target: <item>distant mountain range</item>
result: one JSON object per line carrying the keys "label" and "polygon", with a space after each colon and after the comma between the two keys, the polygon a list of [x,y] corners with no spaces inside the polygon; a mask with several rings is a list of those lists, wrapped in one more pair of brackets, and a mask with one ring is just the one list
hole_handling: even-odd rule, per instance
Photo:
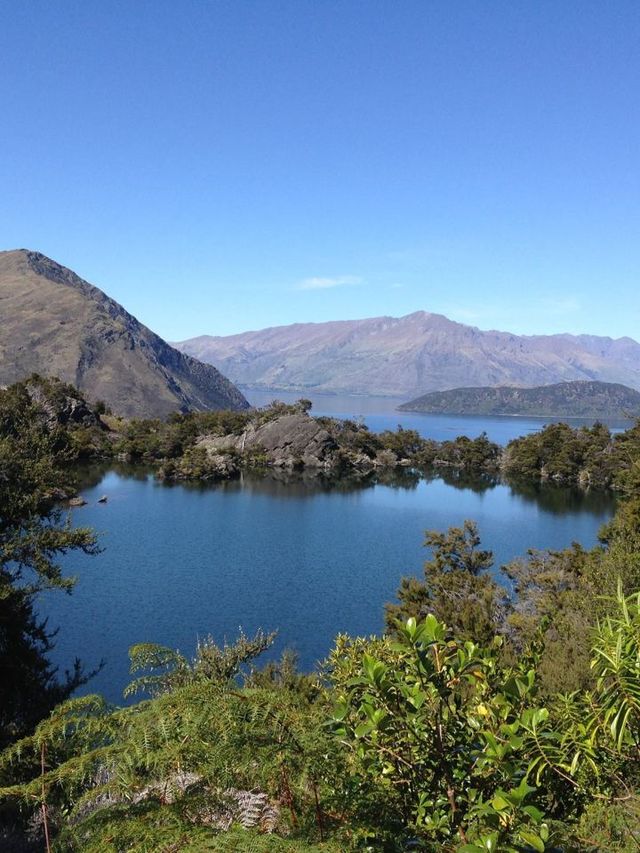
{"label": "distant mountain range", "polygon": [[76,385],[91,401],[104,400],[118,414],[129,416],[163,416],[175,410],[247,409],[248,403],[238,389],[216,369],[176,350],[143,325],[116,302],[66,268],[38,252],[16,250],[0,253],[0,385],[6,385],[35,373],[56,377]]}
{"label": "distant mountain range", "polygon": [[515,387],[492,387],[462,388],[429,393],[400,406],[398,410],[428,413],[486,415],[533,415],[561,417],[619,418],[640,416],[640,393],[623,385],[596,381],[576,381],[529,388]]}
{"label": "distant mountain range", "polygon": [[288,325],[223,337],[201,336],[174,345],[182,351],[216,365],[235,382],[248,388],[308,392],[384,395],[411,398],[432,391],[464,387],[509,385],[536,386],[575,380],[593,380],[620,383],[640,390],[640,344],[628,337],[616,339],[586,335],[521,336],[499,331],[487,331],[454,322],[441,315],[420,311],[400,318],[384,317],[362,320]]}

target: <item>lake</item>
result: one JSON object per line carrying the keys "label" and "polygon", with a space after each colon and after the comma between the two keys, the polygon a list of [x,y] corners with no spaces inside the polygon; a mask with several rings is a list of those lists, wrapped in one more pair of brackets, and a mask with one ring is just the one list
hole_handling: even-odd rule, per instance
{"label": "lake", "polygon": [[[490,416],[429,414],[398,412],[397,407],[407,401],[402,398],[338,395],[275,391],[259,391],[243,388],[242,392],[252,405],[258,407],[265,406],[276,398],[290,404],[302,397],[310,399],[313,403],[312,414],[361,420],[373,431],[394,430],[400,425],[405,429],[413,429],[423,436],[439,441],[449,440],[463,434],[473,439],[484,431],[490,440],[502,445],[517,437],[541,430],[546,424],[563,421],[575,427],[593,423],[594,419],[517,416]],[[634,421],[617,419],[602,419],[613,432],[629,428]]]}
{"label": "lake", "polygon": [[[469,518],[478,521],[484,545],[494,550],[498,566],[532,547],[560,549],[576,540],[588,547],[595,543],[599,527],[613,515],[614,501],[609,495],[552,487],[518,489],[502,484],[416,480],[408,472],[373,485],[344,480],[332,486],[311,477],[244,476],[241,480],[206,486],[162,485],[143,469],[116,467],[88,470],[82,492],[89,505],[73,511],[73,523],[95,527],[105,551],[95,558],[72,554],[65,559],[65,569],[80,579],[72,595],[47,594],[40,611],[60,630],[53,659],[64,669],[78,654],[89,667],[105,657],[106,666],[84,691],[97,691],[118,702],[128,679],[127,648],[141,640],[166,644],[191,654],[198,638],[212,634],[216,641],[233,640],[241,625],[249,633],[260,627],[280,630],[275,654],[290,646],[299,653],[301,666],[307,670],[328,653],[336,633],[368,634],[382,629],[384,603],[392,599],[403,574],[418,574],[427,555],[422,546],[425,528],[443,529]],[[106,504],[96,503],[102,494],[109,496]]]}

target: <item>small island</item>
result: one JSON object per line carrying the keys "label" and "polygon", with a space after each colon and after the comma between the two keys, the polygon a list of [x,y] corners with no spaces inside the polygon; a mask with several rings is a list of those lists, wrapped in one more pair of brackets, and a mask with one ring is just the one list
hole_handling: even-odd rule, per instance
{"label": "small island", "polygon": [[640,415],[640,392],[621,384],[596,381],[572,381],[535,387],[515,387],[509,386],[487,387],[466,387],[428,393],[399,406],[399,411],[439,414],[495,415],[517,415],[563,417],[608,418],[625,418],[632,419]]}

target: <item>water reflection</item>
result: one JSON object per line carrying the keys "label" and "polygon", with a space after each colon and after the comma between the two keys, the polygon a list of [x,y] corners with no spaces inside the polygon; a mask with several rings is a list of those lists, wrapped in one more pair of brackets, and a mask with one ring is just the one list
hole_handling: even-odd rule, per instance
{"label": "water reflection", "polygon": [[381,630],[384,603],[393,599],[402,575],[422,573],[424,530],[458,526],[467,518],[477,520],[484,547],[493,550],[497,567],[533,548],[559,550],[577,541],[588,547],[595,544],[598,530],[613,514],[614,500],[608,493],[588,492],[546,484],[505,483],[494,477],[476,477],[451,469],[422,473],[401,468],[362,476],[331,478],[304,472],[250,472],[228,482],[168,485],[156,480],[150,467],[103,463],[80,470],[86,506],[72,512],[73,522],[97,529],[104,552],[92,559],[70,553],[64,560],[63,570],[80,578],[72,596],[43,595],[41,615],[60,628],[52,659],[64,669],[79,652],[89,667],[106,657],[107,665],[90,687],[117,701],[128,679],[127,648],[136,641],[160,642],[190,654],[198,638],[212,633],[218,642],[235,637],[240,625],[249,633],[259,628],[280,630],[276,655],[287,645],[295,648],[305,669],[326,655],[338,631],[364,635]]}
{"label": "water reflection", "polygon": [[[500,487],[508,487],[511,496],[530,504],[534,504],[541,510],[556,515],[565,515],[579,511],[600,515],[612,512],[616,502],[615,494],[609,491],[586,489],[546,482],[514,479],[488,474],[467,472],[459,469],[442,467],[437,469],[421,470],[406,468],[384,469],[374,472],[331,475],[310,470],[292,471],[273,469],[247,471],[232,479],[216,482],[200,481],[170,482],[155,480],[155,485],[167,489],[183,489],[193,492],[207,492],[213,490],[229,494],[244,492],[250,494],[296,500],[323,494],[348,494],[380,486],[398,490],[415,490],[420,483],[442,483],[455,489],[481,495]],[[141,482],[155,479],[154,466],[106,462],[78,467],[77,474],[80,491],[95,488],[108,472],[121,478]]]}
{"label": "water reflection", "polygon": [[172,482],[155,479],[155,467],[149,465],[107,462],[77,467],[76,474],[79,492],[93,490],[111,474],[118,480],[149,484],[158,489],[203,493],[263,495],[269,497],[295,499],[323,495],[356,493],[372,489],[379,486],[394,490],[413,492],[422,484],[434,484],[481,496],[498,489],[525,504],[535,505],[542,511],[556,515],[584,512],[599,516],[613,514],[617,500],[615,492],[607,490],[586,489],[549,482],[513,479],[491,474],[474,473],[447,467],[425,470],[407,468],[385,469],[373,472],[332,475],[311,470],[295,471],[272,469],[245,471],[235,478],[215,482],[207,481],[184,481]]}
{"label": "water reflection", "polygon": [[113,473],[126,480],[143,482],[155,476],[155,468],[150,465],[139,464],[135,465],[128,463],[113,461],[105,461],[79,465],[74,470],[79,492],[93,488],[99,484],[108,473]]}
{"label": "water reflection", "polygon": [[526,502],[537,505],[540,509],[555,515],[565,515],[579,511],[587,512],[596,515],[614,511],[616,503],[616,494],[610,491],[591,489],[587,490],[550,483],[536,482],[526,482],[515,480],[506,480],[512,494]]}
{"label": "water reflection", "polygon": [[485,473],[471,473],[460,469],[443,467],[441,468],[425,470],[421,472],[422,477],[428,482],[438,481],[439,480],[456,489],[469,490],[477,494],[481,494],[496,487],[503,482],[498,476]]}

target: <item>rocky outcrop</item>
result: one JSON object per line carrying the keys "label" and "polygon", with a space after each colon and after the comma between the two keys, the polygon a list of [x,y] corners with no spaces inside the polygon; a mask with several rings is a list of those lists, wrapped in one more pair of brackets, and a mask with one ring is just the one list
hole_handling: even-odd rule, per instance
{"label": "rocky outcrop", "polygon": [[262,424],[251,424],[241,435],[202,436],[195,445],[205,450],[211,461],[228,456],[263,456],[265,463],[274,467],[290,468],[301,467],[330,470],[334,469],[339,463],[338,446],[327,430],[311,417],[302,414],[286,414]]}
{"label": "rocky outcrop", "polygon": [[102,427],[100,419],[73,387],[54,380],[48,380],[32,377],[25,384],[28,393],[32,400],[41,409],[49,431],[58,426],[65,426]]}
{"label": "rocky outcrop", "polygon": [[85,506],[88,502],[80,496],[69,498],[68,503],[69,507],[77,508]]}
{"label": "rocky outcrop", "polygon": [[26,250],[0,252],[0,384],[11,384],[35,373],[59,378],[76,386],[91,401],[103,400],[117,415],[128,417],[163,417],[175,411],[249,408],[248,403],[236,387],[211,364],[204,364],[170,346],[104,293],[79,277],[72,271],[39,253]]}
{"label": "rocky outcrop", "polygon": [[250,413],[228,430],[199,435],[179,456],[162,460],[158,473],[159,479],[174,480],[210,480],[228,479],[245,471],[270,469],[275,475],[279,472],[286,476],[303,472],[310,477],[327,475],[363,477],[376,470],[388,470],[411,466],[412,462],[405,454],[397,454],[383,448],[364,426],[348,421],[343,422],[328,418],[314,418],[307,413],[307,408],[298,404],[288,405],[280,404]]}

